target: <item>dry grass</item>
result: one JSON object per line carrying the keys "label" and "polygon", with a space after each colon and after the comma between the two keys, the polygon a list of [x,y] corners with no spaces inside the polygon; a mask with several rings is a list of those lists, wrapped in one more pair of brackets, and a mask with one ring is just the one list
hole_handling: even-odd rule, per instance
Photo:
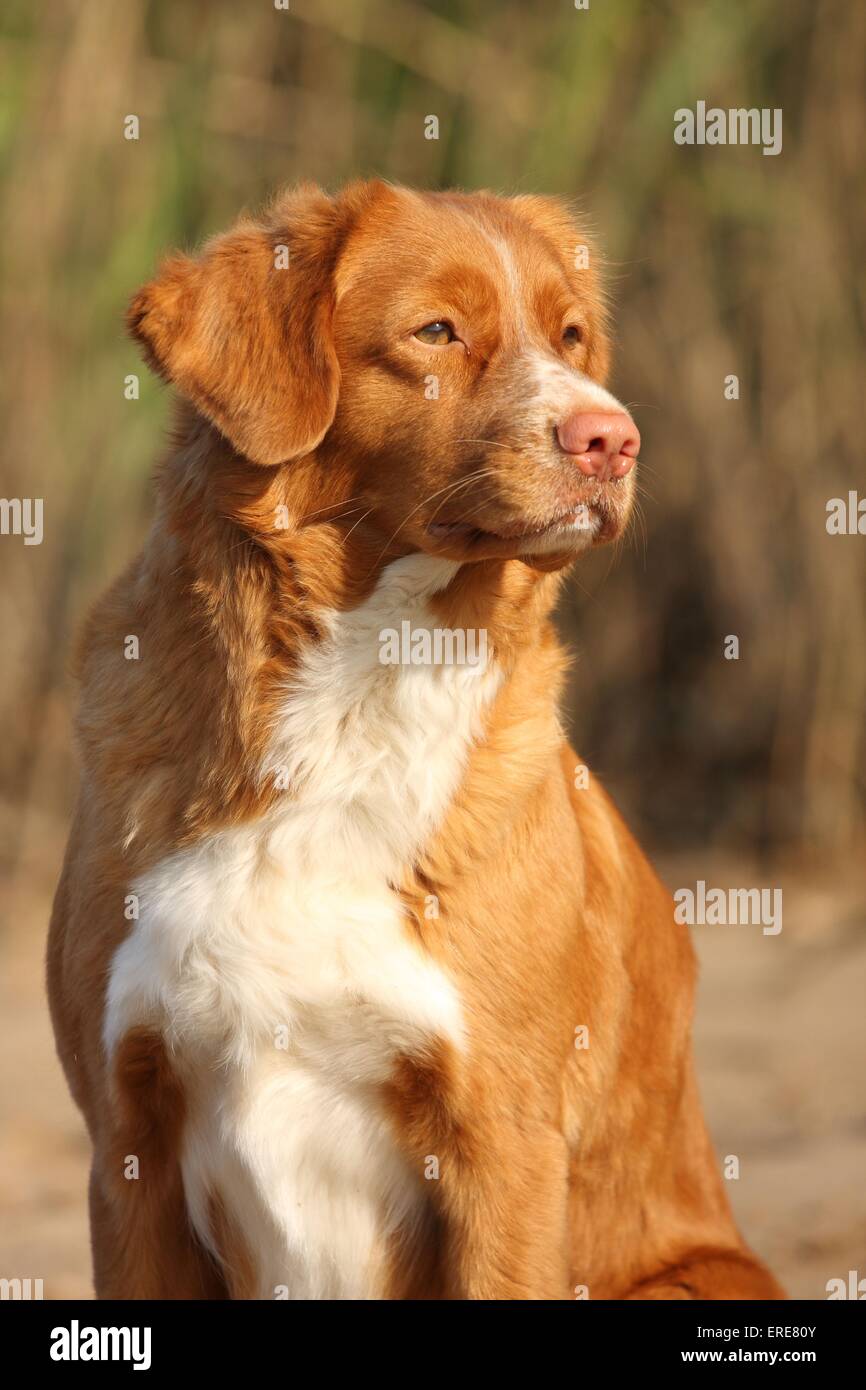
{"label": "dry grass", "polygon": [[[166,247],[194,244],[279,185],[306,176],[330,186],[361,172],[429,186],[456,184],[579,195],[609,252],[620,348],[613,389],[633,405],[644,437],[643,522],[621,554],[590,559],[572,587],[561,620],[579,650],[569,702],[579,744],[651,844],[691,850],[690,877],[707,877],[707,846],[738,857],[742,882],[767,882],[767,855],[796,854],[789,910],[808,926],[818,886],[831,882],[813,925],[830,951],[822,974],[786,933],[758,956],[727,936],[709,949],[708,992],[718,1033],[701,1035],[709,1104],[722,1146],[744,1103],[750,1120],[743,1144],[763,1166],[757,1200],[772,1215],[749,1222],[805,1293],[829,1261],[855,1259],[844,1227],[856,1198],[851,1179],[834,1207],[834,1164],[849,1172],[863,1123],[843,1032],[856,1026],[846,956],[852,857],[863,854],[866,704],[866,537],[827,536],[826,500],[864,486],[862,362],[866,321],[862,185],[866,8],[846,0],[623,0],[577,13],[566,0],[542,8],[522,0],[297,0],[289,13],[221,0],[60,0],[40,6],[9,0],[0,19],[0,174],[3,202],[0,321],[3,495],[45,498],[45,542],[38,548],[0,537],[3,654],[0,828],[16,904],[1,945],[17,963],[5,1004],[7,1080],[0,1097],[18,1116],[1,1171],[19,1236],[57,1271],[67,1257],[72,1288],[83,1278],[78,1188],[83,1152],[50,1056],[38,969],[45,912],[74,784],[66,668],[72,630],[88,600],[140,544],[149,510],[149,477],[167,414],[166,394],[145,373],[121,328],[124,303]],[[774,159],[752,147],[680,148],[672,140],[674,110],[696,102],[784,109],[784,150]],[[825,1094],[821,1028],[830,1030],[837,1107],[809,1151],[790,1117]],[[751,1066],[724,1070],[744,1028],[771,1093],[737,1092]],[[812,1028],[810,1064],[786,1069],[777,1050],[798,1038],[802,1019]],[[141,372],[141,400],[124,400],[124,377]],[[830,1202],[825,1249],[815,1233],[821,1202]],[[122,139],[127,114],[141,117],[140,141]],[[740,636],[740,661],[723,660],[723,638]],[[439,115],[441,139],[423,139],[424,116]],[[58,1144],[59,1194],[43,1154]],[[724,399],[727,374],[740,376],[740,400]],[[786,1011],[773,1006],[789,981]]]}

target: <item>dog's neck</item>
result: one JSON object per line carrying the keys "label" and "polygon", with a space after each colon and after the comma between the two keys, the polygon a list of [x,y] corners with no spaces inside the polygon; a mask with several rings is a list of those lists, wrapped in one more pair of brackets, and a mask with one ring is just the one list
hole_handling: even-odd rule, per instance
{"label": "dog's neck", "polygon": [[[143,555],[109,608],[95,619],[113,646],[121,647],[134,611],[142,615],[142,650],[152,659],[126,664],[118,691],[90,689],[89,699],[101,702],[114,739],[91,751],[102,760],[133,766],[140,746],[155,750],[152,775],[128,780],[139,787],[135,805],[117,808],[131,844],[189,843],[215,830],[268,815],[285,790],[272,784],[275,732],[284,725],[299,678],[315,651],[358,674],[357,707],[394,678],[378,647],[384,630],[396,631],[401,661],[407,657],[403,621],[426,637],[433,629],[466,634],[475,656],[483,639],[485,663],[497,667],[495,705],[501,707],[510,687],[522,690],[523,708],[553,720],[563,664],[548,618],[560,579],[513,559],[462,564],[422,554],[384,553],[380,535],[346,515],[322,521],[310,514],[325,506],[327,519],[342,505],[340,495],[312,497],[303,467],[252,468],[208,429],[181,442],[166,462],[160,480],[160,514]],[[305,690],[327,690],[327,674]],[[343,501],[352,495],[351,484],[343,479]]]}
{"label": "dog's neck", "polygon": [[[356,481],[336,464],[323,468],[315,457],[265,469],[242,459],[212,426],[184,406],[178,419],[178,445],[163,469],[161,481],[162,526],[178,538],[199,585],[221,587],[228,575],[242,582],[254,568],[253,552],[268,563],[265,568],[273,618],[278,623],[292,618],[299,631],[319,631],[317,613],[350,611],[370,599],[394,564],[414,554],[417,563],[401,568],[402,583],[391,586],[398,621],[401,591],[413,573],[443,626],[487,630],[504,662],[516,657],[522,647],[533,646],[553,606],[565,571],[555,558],[493,559],[452,565],[408,548],[400,539],[381,529],[358,492]],[[295,644],[289,637],[287,659]]]}

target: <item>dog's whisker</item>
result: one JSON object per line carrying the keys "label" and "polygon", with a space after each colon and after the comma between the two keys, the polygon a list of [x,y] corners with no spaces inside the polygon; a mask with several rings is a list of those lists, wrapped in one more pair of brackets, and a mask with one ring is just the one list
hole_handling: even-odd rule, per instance
{"label": "dog's whisker", "polygon": [[344,537],[344,541],[347,541],[357,527],[370,515],[374,508],[370,507],[356,520]]}
{"label": "dog's whisker", "polygon": [[439,504],[431,517],[431,522],[434,521],[439,514],[443,506],[447,504],[461,489],[476,484],[483,483],[487,477],[496,476],[496,470],[492,468],[483,471],[478,475],[471,476],[455,486],[454,490],[447,495]]}
{"label": "dog's whisker", "polygon": [[513,453],[521,452],[518,446],[503,442],[482,438],[476,438],[469,437],[465,438],[458,438],[454,442],[458,444],[481,444],[506,450]]}
{"label": "dog's whisker", "polygon": [[[390,546],[405,526],[417,512],[441,495],[461,486],[470,483],[479,477],[485,475],[491,471],[488,467],[477,470],[465,478],[454,481],[426,497],[404,517],[400,524],[388,540],[377,557],[377,563],[383,558]],[[449,500],[446,496],[445,501]]]}
{"label": "dog's whisker", "polygon": [[300,525],[314,516],[319,515],[333,507],[342,506],[346,506],[352,503],[359,503],[363,504],[364,499],[362,495],[358,495],[336,501],[316,510],[303,514],[298,520],[298,525]]}

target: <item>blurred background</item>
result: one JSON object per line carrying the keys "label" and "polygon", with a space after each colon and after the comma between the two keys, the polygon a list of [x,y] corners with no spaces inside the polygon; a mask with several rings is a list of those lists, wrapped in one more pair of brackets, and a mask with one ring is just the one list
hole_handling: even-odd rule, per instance
{"label": "blurred background", "polygon": [[[46,1297],[90,1295],[85,1208],[87,1144],[54,1060],[41,983],[44,936],[75,784],[68,660],[72,634],[89,602],[142,543],[170,402],[122,332],[125,303],[168,247],[190,248],[283,185],[304,177],[331,187],[361,173],[414,184],[576,195],[590,216],[608,260],[618,347],[611,388],[632,406],[643,436],[641,517],[626,545],[583,561],[562,605],[561,624],[576,653],[567,711],[579,750],[610,788],[671,884],[784,888],[784,931],[772,938],[749,926],[693,929],[703,965],[696,1038],[707,1111],[720,1154],[741,1159],[731,1196],[749,1238],[799,1297],[824,1298],[826,1279],[866,1271],[866,1116],[860,1070],[864,1037],[866,881],[866,536],[827,534],[827,501],[866,488],[863,351],[866,328],[864,134],[866,7],[841,0],[591,0],[587,11],[566,0],[291,0],[287,12],[267,0],[56,0],[44,6],[6,0],[0,19],[0,322],[3,496],[44,498],[44,543],[0,535],[3,917],[0,933],[0,1276],[44,1278]],[[766,158],[758,146],[676,146],[673,111],[701,100],[709,106],[783,109],[783,152]],[[127,374],[141,376],[140,400],[124,398]],[[424,139],[426,116],[439,116],[439,140]],[[139,117],[139,140],[123,138],[127,116]],[[739,660],[724,659],[727,636],[739,637]],[[726,399],[725,378],[739,377],[739,399]]]}

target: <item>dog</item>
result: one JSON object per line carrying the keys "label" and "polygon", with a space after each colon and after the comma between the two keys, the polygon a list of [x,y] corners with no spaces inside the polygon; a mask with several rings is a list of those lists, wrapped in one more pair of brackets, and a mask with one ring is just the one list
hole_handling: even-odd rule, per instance
{"label": "dog", "polygon": [[127,321],[148,362],[179,396],[153,527],[141,554],[90,613],[79,648],[81,789],[50,929],[47,978],[59,1056],[93,1142],[90,1202],[95,1291],[101,1299],[761,1299],[785,1296],[736,1230],[700,1109],[689,1042],[695,972],[692,945],[667,893],[604,791],[567,744],[557,711],[566,661],[550,617],[563,577],[582,552],[623,536],[632,504],[640,436],[631,415],[605,387],[610,343],[596,251],[572,208],[549,196],[414,191],[372,179],[330,196],[311,184],[293,189],[192,256],[174,255],[132,300]]}

